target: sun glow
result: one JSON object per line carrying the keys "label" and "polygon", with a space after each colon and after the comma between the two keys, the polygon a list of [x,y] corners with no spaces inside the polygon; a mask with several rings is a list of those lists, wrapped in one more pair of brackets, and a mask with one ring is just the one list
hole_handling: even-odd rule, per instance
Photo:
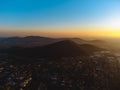
{"label": "sun glow", "polygon": [[120,29],[120,16],[117,16],[109,18],[107,22],[104,22],[108,24],[106,26],[111,28],[114,29]]}
{"label": "sun glow", "polygon": [[117,11],[115,11],[110,14],[105,18],[104,19],[101,23],[102,23],[102,26],[107,28],[115,30],[113,29],[120,29],[120,13],[117,9]]}

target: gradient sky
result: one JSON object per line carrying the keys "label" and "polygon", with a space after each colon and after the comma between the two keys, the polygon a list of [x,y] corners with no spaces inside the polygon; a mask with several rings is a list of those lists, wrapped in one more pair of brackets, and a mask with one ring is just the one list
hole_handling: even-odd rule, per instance
{"label": "gradient sky", "polygon": [[[0,36],[15,36],[19,35],[23,36],[28,35],[37,35],[56,36],[54,37],[61,36],[99,36],[106,37],[104,36],[113,37],[120,37],[120,0],[0,0]],[[99,34],[97,33],[100,32]]]}

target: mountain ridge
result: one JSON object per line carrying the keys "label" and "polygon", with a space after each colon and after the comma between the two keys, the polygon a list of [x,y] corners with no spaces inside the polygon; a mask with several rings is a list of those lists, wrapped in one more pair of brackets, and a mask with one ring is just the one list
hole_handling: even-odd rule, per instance
{"label": "mountain ridge", "polygon": [[99,48],[92,45],[87,45],[89,44],[85,45],[80,45],[76,43],[71,40],[64,40],[62,41],[61,41],[51,44],[43,46],[28,48],[20,48],[18,47],[10,49],[12,54],[20,56],[18,55],[22,56],[20,55],[27,57],[45,57],[43,58],[50,57],[65,57],[80,56],[87,56],[93,53],[93,52],[103,50]]}

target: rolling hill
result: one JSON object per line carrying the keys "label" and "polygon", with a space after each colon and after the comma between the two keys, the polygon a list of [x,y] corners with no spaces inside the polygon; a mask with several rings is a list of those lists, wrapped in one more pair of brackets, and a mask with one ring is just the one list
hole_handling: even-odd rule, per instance
{"label": "rolling hill", "polygon": [[28,36],[26,37],[14,37],[4,38],[0,39],[0,45],[5,46],[11,47],[16,46],[27,47],[40,46],[41,46],[53,43],[59,40],[57,39],[45,37],[35,36]]}
{"label": "rolling hill", "polygon": [[65,57],[80,56],[84,56],[92,54],[93,52],[103,50],[99,48],[92,45],[86,44],[84,44],[80,45],[76,43],[71,40],[64,40],[62,41],[61,41],[51,44],[40,47],[26,48],[22,48],[18,47],[14,48],[16,47],[11,48],[8,50],[6,51],[8,51],[14,55],[28,57],[40,57],[44,58],[49,57]]}

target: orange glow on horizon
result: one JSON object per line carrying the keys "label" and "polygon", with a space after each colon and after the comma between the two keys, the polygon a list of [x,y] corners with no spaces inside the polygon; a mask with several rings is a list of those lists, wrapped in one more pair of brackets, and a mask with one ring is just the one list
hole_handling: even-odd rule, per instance
{"label": "orange glow on horizon", "polygon": [[64,30],[62,29],[61,31],[60,29],[54,30],[41,30],[37,29],[39,30],[0,30],[0,36],[9,36],[7,37],[12,36],[38,36],[53,37],[100,37],[104,38],[106,37],[115,38],[113,37],[118,38],[120,38],[120,30],[101,29],[88,29],[90,30],[86,29],[74,29],[66,30],[68,29]]}

